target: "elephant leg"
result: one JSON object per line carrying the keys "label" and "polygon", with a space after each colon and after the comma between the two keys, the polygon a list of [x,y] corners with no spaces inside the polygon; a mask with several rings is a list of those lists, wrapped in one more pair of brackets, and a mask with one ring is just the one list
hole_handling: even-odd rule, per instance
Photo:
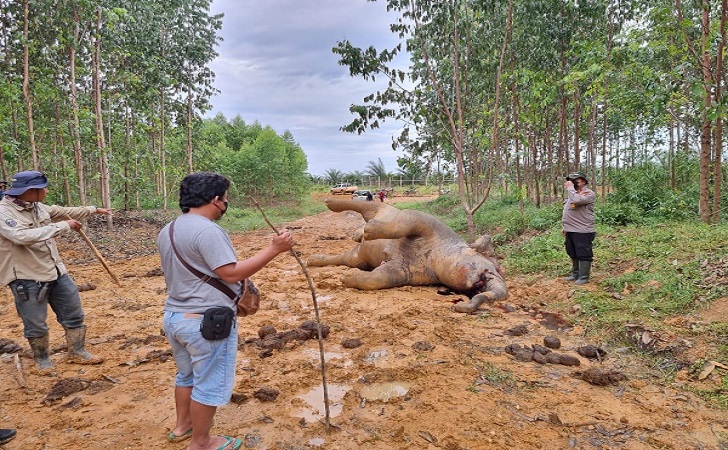
{"label": "elephant leg", "polygon": [[413,228],[412,224],[405,220],[383,221],[377,219],[373,219],[368,221],[363,230],[363,236],[365,240],[390,239],[399,239],[407,236],[411,234]]}
{"label": "elephant leg", "polygon": [[359,256],[359,245],[356,245],[354,248],[340,255],[331,255],[315,254],[308,257],[307,265],[311,267],[338,266],[342,265],[349,267],[361,267],[362,263]]}
{"label": "elephant leg", "polygon": [[407,274],[404,270],[395,268],[392,265],[384,264],[371,271],[367,271],[356,269],[348,270],[341,278],[343,284],[348,287],[364,290],[375,290],[403,286],[408,283],[408,278]]}
{"label": "elephant leg", "polygon": [[325,202],[328,208],[333,212],[354,211],[359,213],[367,221],[375,217],[383,209],[390,209],[394,213],[398,212],[398,209],[383,203],[378,204],[374,202],[358,201],[335,199],[327,199]]}

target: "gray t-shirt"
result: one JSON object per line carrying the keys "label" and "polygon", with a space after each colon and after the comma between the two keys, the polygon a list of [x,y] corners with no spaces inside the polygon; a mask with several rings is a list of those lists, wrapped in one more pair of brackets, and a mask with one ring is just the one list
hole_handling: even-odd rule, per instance
{"label": "gray t-shirt", "polygon": [[595,193],[585,186],[579,191],[572,189],[567,190],[567,198],[564,200],[562,218],[562,224],[564,232],[591,233],[595,232],[595,226],[594,205],[596,198]]}
{"label": "gray t-shirt", "polygon": [[[209,284],[204,282],[182,265],[172,249],[169,234],[170,224],[167,224],[158,235],[157,242],[161,259],[161,266],[164,273],[168,296],[165,305],[165,311],[189,313],[201,313],[210,307],[227,306],[234,309],[234,303],[228,296]],[[200,215],[187,213],[177,218],[174,230],[174,240],[177,250],[189,265],[209,276],[217,277],[213,269],[238,261],[231,241],[225,231],[214,222]],[[241,283],[224,283],[235,292],[240,292]]]}

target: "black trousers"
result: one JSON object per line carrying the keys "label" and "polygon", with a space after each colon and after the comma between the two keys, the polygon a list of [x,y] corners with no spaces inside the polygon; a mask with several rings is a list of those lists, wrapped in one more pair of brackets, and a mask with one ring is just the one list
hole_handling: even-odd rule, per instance
{"label": "black trousers", "polygon": [[565,249],[570,258],[580,260],[589,261],[593,261],[593,251],[592,246],[596,233],[587,233],[565,232]]}

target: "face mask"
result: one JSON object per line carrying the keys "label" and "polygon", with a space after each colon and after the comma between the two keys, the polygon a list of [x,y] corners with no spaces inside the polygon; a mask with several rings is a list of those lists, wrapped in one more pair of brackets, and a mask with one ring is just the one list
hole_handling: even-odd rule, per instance
{"label": "face mask", "polygon": [[219,209],[221,213],[220,218],[222,218],[226,212],[228,208],[228,201],[223,201],[224,206],[225,204],[225,209],[223,209],[219,208],[216,204],[215,206]]}

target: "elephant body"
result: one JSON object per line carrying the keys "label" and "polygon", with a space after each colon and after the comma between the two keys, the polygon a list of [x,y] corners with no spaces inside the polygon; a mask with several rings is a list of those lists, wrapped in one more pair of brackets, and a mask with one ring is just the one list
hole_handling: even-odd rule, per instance
{"label": "elephant body", "polygon": [[429,214],[412,210],[400,210],[382,202],[367,202],[348,200],[328,199],[325,204],[333,212],[352,211],[360,213],[366,221],[366,225],[355,233],[354,240],[359,243],[347,252],[336,256],[312,255],[308,261],[308,265],[314,267],[342,265],[352,268],[342,276],[342,282],[345,286],[365,290],[372,290],[404,286],[429,285],[444,285],[456,292],[466,295],[472,299],[469,303],[455,305],[454,310],[461,312],[473,312],[484,302],[490,302],[507,298],[507,290],[498,262],[491,256],[492,248],[489,237],[479,240],[474,248],[470,246],[456,233],[440,220]]}

